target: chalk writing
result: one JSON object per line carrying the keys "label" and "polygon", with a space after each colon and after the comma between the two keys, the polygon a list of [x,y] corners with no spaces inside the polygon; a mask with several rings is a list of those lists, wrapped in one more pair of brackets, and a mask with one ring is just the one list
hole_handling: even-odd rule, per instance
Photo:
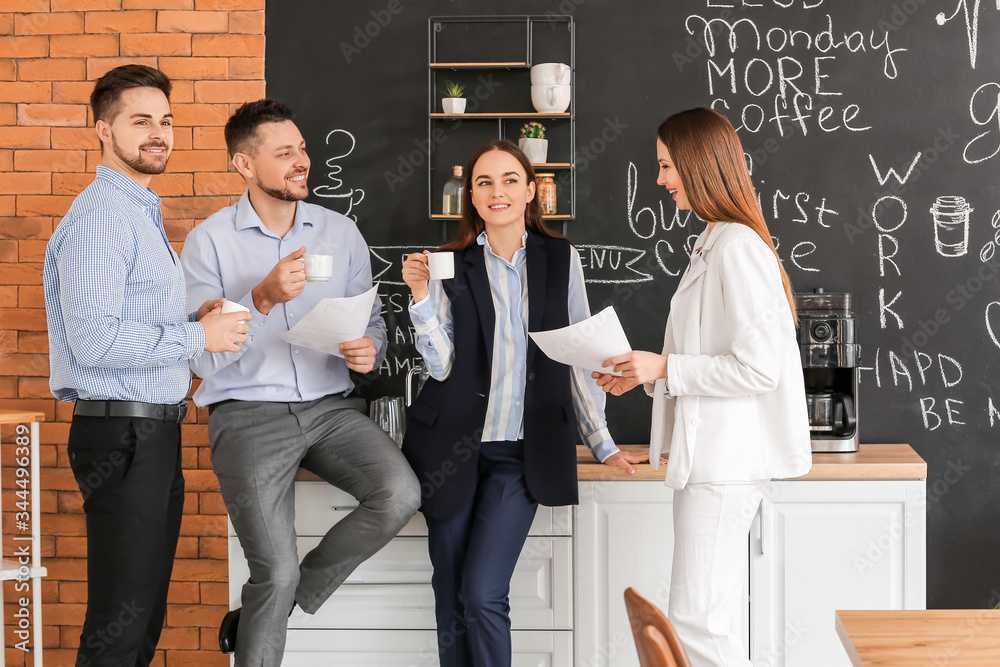
{"label": "chalk writing", "polygon": [[329,146],[335,143],[340,145],[341,152],[327,159],[325,163],[329,170],[327,177],[332,181],[333,185],[319,185],[313,189],[313,194],[319,197],[336,200],[334,201],[340,205],[331,207],[339,212],[357,221],[357,216],[352,213],[354,207],[362,202],[365,195],[364,190],[357,188],[342,190],[344,184],[343,180],[337,177],[343,171],[343,167],[336,162],[348,156],[353,152],[356,145],[356,140],[350,132],[342,129],[335,129],[327,134],[325,143]]}

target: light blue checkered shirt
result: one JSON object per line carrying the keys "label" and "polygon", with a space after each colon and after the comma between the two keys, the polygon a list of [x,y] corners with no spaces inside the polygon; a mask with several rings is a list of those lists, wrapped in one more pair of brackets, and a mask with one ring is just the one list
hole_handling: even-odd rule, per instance
{"label": "light blue checkered shirt", "polygon": [[178,257],[169,244],[164,230],[159,196],[118,171],[99,164],[95,180],[75,200],[47,243],[43,276],[50,351],[50,389],[59,400],[128,400],[155,403],[177,403],[187,395],[192,380],[187,360],[200,356],[205,344],[204,328],[187,313],[184,275]]}

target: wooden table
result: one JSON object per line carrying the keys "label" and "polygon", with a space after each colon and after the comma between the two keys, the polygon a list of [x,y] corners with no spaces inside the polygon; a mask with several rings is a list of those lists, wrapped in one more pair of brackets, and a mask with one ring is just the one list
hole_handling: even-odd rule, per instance
{"label": "wooden table", "polygon": [[837,632],[854,667],[983,667],[1000,665],[1000,610],[984,609],[976,610],[836,611]]}

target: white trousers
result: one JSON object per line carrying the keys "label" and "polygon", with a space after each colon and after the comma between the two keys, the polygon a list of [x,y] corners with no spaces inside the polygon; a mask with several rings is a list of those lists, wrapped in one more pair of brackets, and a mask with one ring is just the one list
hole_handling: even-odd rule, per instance
{"label": "white trousers", "polygon": [[743,609],[748,603],[744,592],[748,568],[748,537],[751,524],[759,506],[768,493],[769,480],[745,483],[691,483],[673,495],[674,548],[668,616],[687,652],[693,667],[751,667],[740,621]]}

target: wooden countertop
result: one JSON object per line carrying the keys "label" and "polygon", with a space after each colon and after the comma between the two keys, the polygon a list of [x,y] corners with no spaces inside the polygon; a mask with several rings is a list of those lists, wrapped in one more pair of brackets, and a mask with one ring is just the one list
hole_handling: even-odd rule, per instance
{"label": "wooden countertop", "polygon": [[[881,479],[924,479],[927,475],[927,465],[908,444],[862,444],[857,453],[835,454],[813,454],[813,467],[809,474],[795,479],[806,480]],[[581,481],[600,480],[664,480],[665,465],[655,472],[648,463],[635,465],[636,475],[630,476],[622,469],[599,463],[592,455],[589,449],[583,446],[577,446],[578,476]],[[296,476],[296,480],[319,480],[319,477],[301,468]],[[649,445],[621,445],[620,449],[628,451],[646,451]]]}
{"label": "wooden countertop", "polygon": [[[795,479],[808,480],[867,479],[921,479],[927,476],[926,462],[907,444],[861,444],[858,452],[837,454],[821,453],[813,454],[813,466],[809,474]],[[649,464],[635,465],[636,475],[630,476],[624,470],[599,463],[585,446],[578,446],[577,451],[579,480],[602,480],[623,479],[638,480],[663,479],[665,475],[665,467],[661,465],[660,470],[655,472]],[[621,445],[620,449],[631,451],[645,451],[648,445]]]}
{"label": "wooden countertop", "polygon": [[929,665],[947,665],[951,667],[983,667],[1000,664],[1000,610],[983,609],[979,610],[906,610],[884,611],[836,611],[837,632],[854,667],[925,667]]}
{"label": "wooden countertop", "polygon": [[37,412],[20,410],[0,409],[0,424],[13,424],[37,422],[41,422],[45,420],[45,415],[41,412]]}

